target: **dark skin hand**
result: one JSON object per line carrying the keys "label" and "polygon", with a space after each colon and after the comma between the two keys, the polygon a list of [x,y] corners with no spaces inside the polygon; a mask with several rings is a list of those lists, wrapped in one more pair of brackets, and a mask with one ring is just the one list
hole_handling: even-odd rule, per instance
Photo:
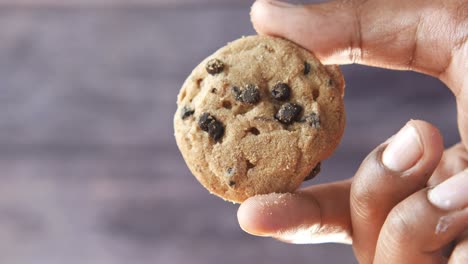
{"label": "dark skin hand", "polygon": [[324,64],[346,64],[355,63],[399,70],[411,70],[431,75],[443,81],[456,97],[459,129],[462,142],[444,151],[443,140],[437,128],[424,121],[409,121],[398,133],[376,148],[363,162],[353,178],[344,181],[310,187],[289,195],[272,194],[265,196],[253,197],[244,202],[238,210],[238,219],[241,226],[249,234],[272,237],[289,243],[320,243],[325,242],[352,243],[358,263],[468,263],[468,41],[468,0],[344,0],[308,5],[294,5],[268,0],[259,0],[253,5],[251,16],[253,24],[258,33],[283,37],[291,40],[313,52]]}

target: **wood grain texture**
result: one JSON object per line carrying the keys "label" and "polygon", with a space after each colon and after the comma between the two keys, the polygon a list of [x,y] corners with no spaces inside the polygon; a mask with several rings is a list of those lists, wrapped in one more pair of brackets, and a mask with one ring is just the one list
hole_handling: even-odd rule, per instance
{"label": "wood grain texture", "polygon": [[[56,9],[52,8],[0,9],[0,235],[0,263],[97,263],[101,264],[138,263],[230,263],[355,263],[350,247],[333,245],[299,246],[286,245],[269,239],[254,238],[242,233],[236,222],[236,207],[208,194],[189,173],[175,145],[172,124],[176,95],[185,78],[199,61],[227,42],[253,32],[249,22],[248,5],[227,7],[219,4],[208,9],[173,8],[99,9]],[[351,177],[366,153],[395,132],[410,118],[421,118],[433,122],[442,129],[448,145],[457,141],[454,100],[440,82],[429,77],[407,72],[393,72],[357,66],[345,66],[344,70],[347,81],[346,103],[348,122],[343,141],[334,156],[323,164],[323,170],[314,183],[336,180]]]}

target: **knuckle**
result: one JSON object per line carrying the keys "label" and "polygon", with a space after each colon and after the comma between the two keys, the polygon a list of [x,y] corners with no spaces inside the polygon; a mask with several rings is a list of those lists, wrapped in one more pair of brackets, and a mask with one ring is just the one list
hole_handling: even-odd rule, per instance
{"label": "knuckle", "polygon": [[384,172],[382,167],[378,160],[382,149],[378,148],[371,153],[363,162],[353,181],[351,192],[351,205],[354,213],[362,219],[367,219],[371,222],[381,218],[388,213],[389,208],[386,206],[392,193],[392,188],[388,188],[391,177]]}
{"label": "knuckle", "polygon": [[353,211],[360,219],[367,220],[370,222],[374,220],[379,215],[381,210],[376,202],[375,198],[373,198],[372,191],[368,190],[364,190],[361,187],[360,190],[352,194],[351,198]]}
{"label": "knuckle", "polygon": [[[467,43],[468,36],[466,28],[468,24],[468,1],[457,1],[452,4],[442,7],[445,12],[444,13],[447,17],[447,22],[445,25],[446,32],[450,32],[449,37],[451,40],[452,48],[453,52],[456,51],[461,50]],[[454,55],[452,52],[452,57]]]}
{"label": "knuckle", "polygon": [[405,206],[398,205],[392,209],[387,218],[386,228],[387,228],[389,233],[393,234],[393,237],[399,241],[405,241],[409,240],[413,237],[415,228],[414,229],[414,224],[412,220],[411,214]]}
{"label": "knuckle", "polygon": [[460,27],[465,24],[466,24],[468,17],[468,2],[464,1],[461,1],[455,4],[452,12],[449,12],[452,14],[455,24],[459,26]]}
{"label": "knuckle", "polygon": [[350,61],[353,63],[360,63],[364,60],[362,28],[362,19],[364,10],[366,3],[370,0],[342,0],[338,2],[338,7],[343,9],[352,14],[351,21],[353,29],[353,34],[354,35],[350,36],[348,45],[349,47],[346,51]]}
{"label": "knuckle", "polygon": [[353,63],[358,63],[364,60],[363,55],[363,45],[362,16],[363,8],[367,1],[368,0],[353,0],[354,20],[355,34],[351,41],[350,58]]}

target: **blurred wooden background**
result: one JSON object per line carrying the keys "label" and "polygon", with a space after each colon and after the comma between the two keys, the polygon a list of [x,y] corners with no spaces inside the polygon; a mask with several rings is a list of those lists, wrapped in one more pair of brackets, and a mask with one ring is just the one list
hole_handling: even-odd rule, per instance
{"label": "blurred wooden background", "polygon": [[[189,173],[176,147],[173,137],[172,120],[177,92],[185,78],[199,61],[227,42],[253,32],[248,15],[251,1],[211,0],[137,0],[133,1],[117,0],[40,0],[0,0],[0,263],[27,263],[68,264],[81,263],[111,264],[128,263],[157,264],[200,263],[355,263],[350,246],[339,245],[288,245],[265,238],[255,238],[243,233],[237,225],[236,207],[208,194]],[[441,128],[448,146],[458,141],[454,101],[449,92],[438,80],[415,73],[390,71],[359,66],[344,66],[347,83],[346,103],[348,123],[343,141],[335,155],[323,164],[323,171],[314,183],[330,181],[351,177],[367,153],[398,130],[409,118],[421,118],[432,122]]]}
{"label": "blurred wooden background", "polygon": [[66,0],[68,1],[59,0],[0,0],[0,5],[7,6],[30,7],[37,7],[41,6],[52,7],[67,7],[76,8],[81,6],[94,7],[110,7],[114,8],[129,7],[139,7],[143,6],[154,7],[166,7],[191,6],[209,5],[214,7],[225,6],[249,6],[254,1],[244,0],[236,0],[238,1],[230,0],[130,0],[132,1],[124,0]]}

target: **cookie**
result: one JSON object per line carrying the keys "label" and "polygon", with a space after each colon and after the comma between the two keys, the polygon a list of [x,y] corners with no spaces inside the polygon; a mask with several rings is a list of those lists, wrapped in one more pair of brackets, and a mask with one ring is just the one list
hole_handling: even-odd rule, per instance
{"label": "cookie", "polygon": [[338,66],[324,66],[308,51],[287,40],[279,38],[263,36],[248,36],[235,41],[220,49],[197,66],[184,83],[177,100],[178,109],[174,119],[175,135],[178,146],[190,170],[202,185],[212,193],[232,202],[241,202],[250,197],[258,194],[294,192],[305,179],[313,178],[320,170],[320,162],[330,156],[337,146],[342,136],[345,124],[345,117],[343,101],[344,81]]}

